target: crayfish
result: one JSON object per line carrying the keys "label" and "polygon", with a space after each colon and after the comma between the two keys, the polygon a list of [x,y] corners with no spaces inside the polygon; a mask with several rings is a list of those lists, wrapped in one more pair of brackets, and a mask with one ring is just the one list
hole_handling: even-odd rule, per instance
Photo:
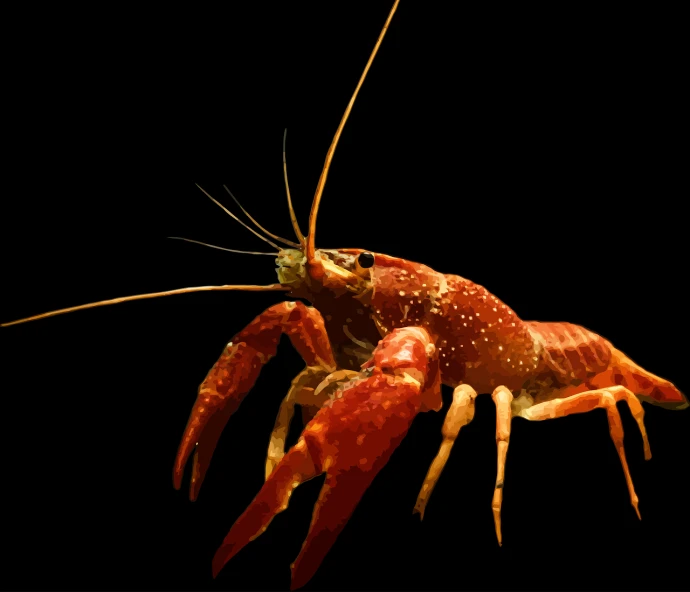
{"label": "crayfish", "polygon": [[[236,520],[212,561],[214,576],[247,544],[267,529],[274,516],[287,508],[291,493],[302,483],[320,475],[326,475],[301,552],[292,567],[292,589],[302,587],[313,576],[365,492],[408,431],[417,413],[442,409],[441,384],[455,389],[443,426],[441,446],[420,489],[414,511],[422,517],[461,428],[472,421],[477,394],[490,393],[496,406],[497,471],[492,504],[497,542],[502,543],[501,514],[506,461],[513,417],[537,421],[605,408],[610,434],[619,456],[632,505],[639,517],[638,500],[624,453],[622,423],[615,403],[625,400],[642,434],[645,458],[651,458],[641,401],[676,409],[687,408],[687,399],[673,384],[646,371],[602,337],[576,324],[522,321],[512,309],[481,286],[459,276],[441,273],[419,263],[361,249],[316,249],[316,220],[333,154],[356,97],[399,3],[394,5],[334,137],[313,199],[307,235],[302,233],[291,203],[284,158],[285,181],[291,219],[297,242],[283,239],[254,224],[287,248],[276,246],[278,283],[263,286],[235,285],[189,288],[123,298],[64,309],[9,323],[4,326],[77,310],[131,300],[198,291],[232,290],[285,292],[290,299],[270,307],[232,338],[200,387],[174,463],[173,484],[180,490],[188,457],[193,456],[190,497],[196,500],[222,431],[268,361],[275,355],[280,337],[286,334],[307,365],[295,378],[280,407],[267,452],[264,485],[244,513]],[[296,444],[286,451],[285,441],[297,405],[308,421]]]}

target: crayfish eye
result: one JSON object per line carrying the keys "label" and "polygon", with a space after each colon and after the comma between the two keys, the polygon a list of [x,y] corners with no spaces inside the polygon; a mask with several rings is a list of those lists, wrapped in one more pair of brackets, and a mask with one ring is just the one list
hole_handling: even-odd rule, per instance
{"label": "crayfish eye", "polygon": [[368,252],[362,252],[358,257],[358,263],[362,268],[366,269],[371,268],[374,264],[375,260],[373,254]]}

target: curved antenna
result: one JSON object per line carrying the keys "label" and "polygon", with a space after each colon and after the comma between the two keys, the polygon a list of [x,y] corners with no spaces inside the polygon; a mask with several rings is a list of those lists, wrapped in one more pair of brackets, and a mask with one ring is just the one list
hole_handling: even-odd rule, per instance
{"label": "curved antenna", "polygon": [[283,165],[285,185],[291,222],[296,235],[302,248],[306,248],[306,243],[305,238],[300,229],[294,210],[289,189],[286,160],[286,145],[287,127],[284,132],[283,143]]}
{"label": "curved antenna", "polygon": [[286,291],[290,289],[285,287],[280,284],[272,284],[264,286],[252,285],[232,285],[206,286],[177,289],[168,291],[116,298],[53,311],[6,323],[0,324],[0,327],[5,327],[76,311],[125,302],[171,295],[207,291]]}
{"label": "curved antenna", "polygon": [[283,243],[298,249],[300,245],[289,240],[281,237],[272,233],[259,224],[245,209],[238,200],[232,193],[226,185],[223,185],[224,188],[240,208],[247,217],[261,230],[267,235]]}
{"label": "curved antenna", "polygon": [[176,240],[180,240],[205,246],[216,249],[230,252],[235,253],[243,254],[260,255],[266,255],[275,257],[279,254],[277,253],[259,252],[238,250],[226,248],[214,245],[191,239],[180,237],[167,237],[167,238]]}
{"label": "curved antenna", "polygon": [[242,221],[240,219],[214,198],[199,185],[195,183],[196,186],[210,199],[215,203],[229,215],[243,226],[262,240],[266,242],[279,251],[282,249],[277,245],[257,232]]}
{"label": "curved antenna", "polygon": [[318,210],[333,155],[343,129],[354,103],[360,89],[383,39],[400,1],[396,0],[391,10],[362,74],[338,127],[333,140],[326,156],[324,167],[318,182],[310,214],[306,251],[307,261],[312,262],[315,258],[315,233]]}

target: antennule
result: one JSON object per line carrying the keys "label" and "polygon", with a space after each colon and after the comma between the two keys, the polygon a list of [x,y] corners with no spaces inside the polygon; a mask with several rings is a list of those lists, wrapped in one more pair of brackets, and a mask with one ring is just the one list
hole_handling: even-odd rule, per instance
{"label": "antennule", "polygon": [[318,182],[310,214],[306,253],[307,261],[312,262],[315,258],[315,233],[318,210],[333,155],[345,124],[348,118],[356,98],[361,87],[388,28],[394,14],[400,1],[396,0],[391,10],[362,74],[338,127],[331,145],[326,156],[324,167]]}
{"label": "antennule", "polygon": [[267,235],[283,243],[298,249],[300,245],[289,240],[281,237],[272,233],[259,224],[247,211],[241,204],[237,198],[233,194],[226,185],[223,185],[224,188],[240,208],[245,215],[261,230]]}
{"label": "antennule", "polygon": [[153,298],[164,296],[197,292],[206,291],[224,291],[228,290],[237,291],[288,291],[289,288],[284,287],[280,284],[272,284],[264,286],[254,285],[233,285],[205,286],[177,289],[168,291],[116,298],[53,311],[6,323],[0,324],[0,328],[9,326],[76,311],[137,300]]}
{"label": "antennule", "polygon": [[279,251],[282,249],[277,245],[257,232],[246,224],[219,202],[214,198],[199,185],[195,184],[204,194],[229,215],[243,226],[262,240],[266,242]]}
{"label": "antennule", "polygon": [[286,145],[287,127],[284,132],[283,143],[283,165],[285,185],[291,222],[296,235],[303,249],[306,245],[305,238],[301,231],[294,211],[289,188],[287,172],[286,157]]}
{"label": "antennule", "polygon": [[266,255],[276,257],[279,253],[257,252],[231,249],[214,245],[191,239],[180,237],[167,237],[167,238],[176,240],[180,240],[205,246],[216,249],[230,252],[235,253],[245,254],[260,255]]}

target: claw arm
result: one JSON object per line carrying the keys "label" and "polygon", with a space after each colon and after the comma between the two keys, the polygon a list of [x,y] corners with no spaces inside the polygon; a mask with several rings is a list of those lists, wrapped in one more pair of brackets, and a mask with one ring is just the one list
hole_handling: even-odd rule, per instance
{"label": "claw arm", "polygon": [[248,543],[262,533],[276,514],[286,509],[293,489],[303,482],[323,473],[328,475],[315,507],[310,530],[292,569],[292,589],[300,587],[310,580],[354,510],[364,493],[406,434],[414,418],[423,409],[423,402],[428,390],[438,388],[438,365],[436,349],[430,336],[423,328],[408,328],[394,330],[381,341],[363,372],[346,384],[325,404],[308,424],[296,445],[282,458],[252,503],[233,526],[214,557],[213,566],[214,575]]}
{"label": "claw arm", "polygon": [[190,499],[196,499],[221,433],[229,419],[256,381],[263,366],[275,355],[280,337],[286,333],[308,366],[318,366],[330,371],[335,370],[335,363],[323,319],[318,311],[299,302],[284,302],[270,307],[233,338],[200,387],[197,399],[194,405],[175,460],[173,482],[176,489],[180,489],[185,466],[190,455],[194,453]]}

